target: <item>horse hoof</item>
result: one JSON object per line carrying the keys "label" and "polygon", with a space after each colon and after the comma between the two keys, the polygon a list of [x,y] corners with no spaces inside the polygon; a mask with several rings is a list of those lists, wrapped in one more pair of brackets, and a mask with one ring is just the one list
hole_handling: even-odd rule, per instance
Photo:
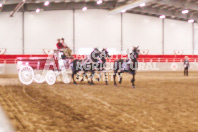
{"label": "horse hoof", "polygon": [[105,84],[108,85],[108,83]]}
{"label": "horse hoof", "polygon": [[101,80],[98,78],[95,80],[99,82]]}
{"label": "horse hoof", "polygon": [[118,87],[116,83],[114,86],[117,87]]}
{"label": "horse hoof", "polygon": [[121,82],[120,80],[119,84],[123,83]]}
{"label": "horse hoof", "polygon": [[74,83],[74,85],[77,85],[77,83]]}
{"label": "horse hoof", "polygon": [[132,88],[135,88],[137,86],[133,85]]}

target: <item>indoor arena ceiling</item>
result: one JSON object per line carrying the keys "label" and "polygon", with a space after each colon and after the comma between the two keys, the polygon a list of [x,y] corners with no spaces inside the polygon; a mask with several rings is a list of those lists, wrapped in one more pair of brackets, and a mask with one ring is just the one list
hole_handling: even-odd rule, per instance
{"label": "indoor arena ceiling", "polygon": [[[77,9],[81,9],[86,6],[89,9],[104,9],[109,10],[109,14],[114,14],[119,13],[123,10],[125,10],[129,13],[142,14],[151,16],[155,16],[159,17],[160,15],[164,15],[168,18],[181,20],[185,20],[193,19],[198,22],[198,0],[103,0],[103,3],[99,5],[97,3],[98,0],[0,0],[0,1],[3,5],[0,9],[1,13],[2,12],[14,11],[19,3],[24,2],[21,7],[19,11],[34,11],[38,8],[39,8],[43,10],[66,10]],[[50,5],[46,7],[42,4],[46,1],[50,1]],[[180,13],[184,10],[188,10],[189,12],[185,14]],[[138,6],[142,3],[145,3],[145,6],[142,7]]]}

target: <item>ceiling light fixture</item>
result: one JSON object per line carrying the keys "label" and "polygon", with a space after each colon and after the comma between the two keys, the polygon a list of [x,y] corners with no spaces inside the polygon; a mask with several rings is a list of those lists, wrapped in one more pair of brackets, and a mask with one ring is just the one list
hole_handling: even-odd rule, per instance
{"label": "ceiling light fixture", "polygon": [[194,23],[194,21],[195,20],[191,19],[187,21],[190,23]]}
{"label": "ceiling light fixture", "polygon": [[103,1],[102,0],[98,0],[97,3],[99,5],[103,3]]}
{"label": "ceiling light fixture", "polygon": [[36,13],[39,13],[40,11],[40,9],[36,9]]}
{"label": "ceiling light fixture", "polygon": [[141,5],[140,3],[140,7],[142,7],[146,6],[146,3],[142,3]]}
{"label": "ceiling light fixture", "polygon": [[0,2],[0,9],[3,5],[2,2],[1,4]]}
{"label": "ceiling light fixture", "polygon": [[166,17],[165,15],[162,15],[158,18],[163,19],[167,18]]}
{"label": "ceiling light fixture", "polygon": [[189,10],[184,10],[183,9],[182,14],[186,14],[189,13]]}
{"label": "ceiling light fixture", "polygon": [[44,3],[44,6],[48,6],[50,3],[51,2],[47,1]]}
{"label": "ceiling light fixture", "polygon": [[126,11],[127,10],[122,10],[121,13],[125,13]]}
{"label": "ceiling light fixture", "polygon": [[83,7],[82,10],[83,11],[87,11],[87,7]]}

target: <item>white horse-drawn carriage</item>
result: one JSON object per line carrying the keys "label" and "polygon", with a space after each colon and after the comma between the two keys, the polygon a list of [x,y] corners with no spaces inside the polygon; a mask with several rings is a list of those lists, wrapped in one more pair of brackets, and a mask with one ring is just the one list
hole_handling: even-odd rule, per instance
{"label": "white horse-drawn carriage", "polygon": [[19,79],[21,82],[22,83],[26,85],[30,85],[34,80],[37,83],[42,83],[46,81],[49,85],[54,85],[57,79],[61,80],[65,83],[70,83],[71,79],[71,74],[72,72],[71,67],[70,65],[72,61],[72,57],[67,57],[64,59],[62,59],[63,54],[62,52],[58,50],[54,50],[54,52],[53,54],[48,56],[49,57],[32,57],[24,58],[26,57],[21,58],[17,58],[17,66]]}

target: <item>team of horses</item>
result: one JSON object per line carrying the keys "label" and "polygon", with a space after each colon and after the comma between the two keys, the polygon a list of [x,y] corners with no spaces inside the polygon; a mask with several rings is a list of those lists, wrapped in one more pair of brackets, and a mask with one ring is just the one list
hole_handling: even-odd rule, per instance
{"label": "team of horses", "polygon": [[[78,75],[79,72],[82,72],[83,77],[82,77],[81,81],[87,80],[89,84],[94,85],[94,83],[93,78],[96,71],[101,72],[99,73],[103,72],[105,76],[105,82],[107,86],[108,84],[108,79],[106,70],[106,59],[110,57],[111,57],[108,52],[107,49],[103,49],[102,51],[99,51],[96,47],[87,58],[83,59],[77,59],[73,60],[72,65],[72,75],[73,83],[77,85],[76,78],[79,78]],[[117,86],[116,77],[118,73],[119,78],[120,78],[119,82],[121,85],[122,81],[122,73],[126,72],[132,75],[131,84],[132,82],[132,87],[135,88],[135,77],[136,71],[138,67],[138,63],[137,58],[138,60],[139,52],[138,47],[134,47],[131,53],[129,54],[128,59],[120,59],[115,61],[113,67],[113,75],[114,85]],[[101,78],[96,79],[99,81],[100,79]],[[90,73],[90,75],[87,74]]]}

